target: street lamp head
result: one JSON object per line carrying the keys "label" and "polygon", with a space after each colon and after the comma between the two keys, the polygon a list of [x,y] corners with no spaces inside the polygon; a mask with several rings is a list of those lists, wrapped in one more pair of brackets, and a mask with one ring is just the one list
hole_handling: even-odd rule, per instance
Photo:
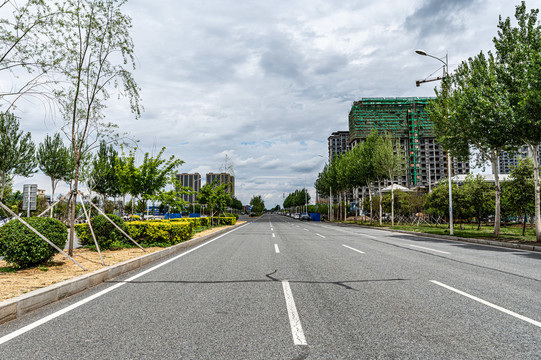
{"label": "street lamp head", "polygon": [[414,51],[416,52],[416,53],[420,55],[427,56],[427,54],[424,50],[418,49]]}

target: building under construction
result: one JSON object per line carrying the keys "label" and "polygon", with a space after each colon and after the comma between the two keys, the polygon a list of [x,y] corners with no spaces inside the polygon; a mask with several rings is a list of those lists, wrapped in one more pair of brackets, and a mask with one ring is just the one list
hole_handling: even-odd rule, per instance
{"label": "building under construction", "polygon": [[[351,148],[366,139],[373,130],[381,136],[388,132],[400,139],[400,143],[404,150],[408,172],[398,180],[398,184],[411,188],[421,186],[428,187],[429,181],[433,186],[439,179],[447,177],[447,161],[446,152],[436,143],[433,128],[433,124],[429,117],[426,107],[431,98],[363,98],[353,103],[349,116],[349,136]],[[469,162],[452,161],[452,175],[469,173]]]}

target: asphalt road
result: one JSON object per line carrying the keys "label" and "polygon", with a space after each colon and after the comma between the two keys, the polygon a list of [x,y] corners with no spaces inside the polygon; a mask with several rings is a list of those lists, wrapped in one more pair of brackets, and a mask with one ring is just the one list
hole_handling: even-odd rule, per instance
{"label": "asphalt road", "polygon": [[541,254],[507,249],[445,241],[378,230],[344,227],[322,223],[307,223],[275,215],[268,215],[181,254],[139,270],[11,322],[0,326],[0,359],[352,359],[541,359]]}

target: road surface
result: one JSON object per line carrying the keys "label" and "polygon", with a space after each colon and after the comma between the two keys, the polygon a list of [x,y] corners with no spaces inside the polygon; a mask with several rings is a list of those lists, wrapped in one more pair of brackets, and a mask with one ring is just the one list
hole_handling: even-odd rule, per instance
{"label": "road surface", "polygon": [[235,230],[166,259],[32,313],[20,319],[0,326],[0,359],[137,359],[146,358],[175,359],[493,359],[541,359],[541,254],[493,247],[446,241],[370,229],[302,222],[277,215],[266,215]]}

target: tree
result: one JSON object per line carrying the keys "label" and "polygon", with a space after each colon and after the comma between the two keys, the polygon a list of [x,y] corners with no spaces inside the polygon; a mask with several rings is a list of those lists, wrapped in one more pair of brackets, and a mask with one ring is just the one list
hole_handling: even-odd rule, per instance
{"label": "tree", "polygon": [[[39,169],[51,179],[51,184],[52,190],[51,201],[54,203],[55,190],[59,182],[69,176],[69,175],[73,170],[71,167],[70,151],[63,143],[59,133],[57,133],[51,138],[48,134],[43,143],[39,144],[36,154]],[[53,211],[51,210],[50,216],[52,217]]]}
{"label": "tree", "polygon": [[96,156],[92,159],[91,168],[89,176],[93,185],[93,190],[102,195],[104,205],[106,197],[116,197],[121,195],[120,186],[116,172],[116,164],[118,157],[118,152],[114,149],[112,145],[107,145],[106,141],[102,140]]}
{"label": "tree", "polygon": [[[426,196],[424,206],[425,211],[430,214],[434,214],[445,217],[449,215],[449,190],[447,181],[442,181],[434,188],[433,188],[431,193]],[[452,185],[453,201],[453,217],[460,218],[467,212],[466,203],[463,194],[462,188],[455,184]]]}
{"label": "tree", "polygon": [[[78,189],[81,164],[81,160],[86,152],[91,150],[91,138],[95,141],[101,136],[112,136],[111,141],[115,140],[114,125],[102,123],[103,113],[112,88],[119,90],[119,94],[129,97],[130,107],[136,118],[140,115],[139,96],[139,89],[128,67],[134,68],[133,43],[129,34],[131,18],[122,13],[121,7],[126,1],[118,0],[64,0],[61,4],[57,4],[59,11],[65,10],[61,19],[51,19],[50,26],[51,41],[49,45],[58,58],[56,66],[62,85],[55,92],[66,124],[63,129],[71,141],[75,164],[73,190]],[[69,247],[69,255],[73,254],[75,211],[77,194],[73,193]]]}
{"label": "tree", "polygon": [[[391,226],[394,226],[394,180],[397,176],[401,176],[405,171],[404,153],[400,145],[400,141],[395,139],[392,135],[386,134],[381,140],[374,157],[374,166],[382,172],[386,174],[385,176],[391,181]],[[380,213],[380,225],[381,223],[381,211]],[[381,198],[381,188],[380,190],[380,200]],[[381,199],[380,201],[380,207],[381,205]]]}
{"label": "tree", "polygon": [[152,199],[155,196],[168,184],[173,173],[176,168],[185,162],[177,158],[176,160],[174,155],[167,159],[163,159],[161,158],[166,148],[164,146],[156,156],[157,157],[153,157],[147,152],[145,154],[143,162],[136,172],[135,171],[136,177],[134,183],[136,187],[134,191],[138,195],[145,201]]}
{"label": "tree", "polygon": [[470,213],[475,216],[478,224],[478,230],[480,230],[482,219],[492,212],[494,208],[489,200],[492,195],[492,189],[489,183],[484,180],[483,176],[477,174],[475,177],[473,174],[469,174],[466,178],[461,190],[462,190],[468,209]]}
{"label": "tree", "polygon": [[257,196],[254,195],[250,201],[250,205],[252,206],[252,210],[250,210],[254,213],[263,213],[265,210],[265,205],[261,195],[257,195]]}
{"label": "tree", "polygon": [[[8,103],[7,113],[21,96],[26,94],[50,96],[41,86],[53,81],[47,78],[48,71],[56,66],[56,62],[53,53],[49,51],[48,43],[44,37],[47,32],[51,19],[58,15],[58,12],[52,12],[48,2],[41,0],[27,0],[22,5],[15,1],[5,0],[0,3],[0,8],[3,12],[0,29],[0,72],[11,72],[14,78],[23,80],[21,84],[16,84],[14,80],[10,91],[0,93],[0,99]],[[25,73],[18,70],[27,70],[28,78],[21,76]]]}
{"label": "tree", "polygon": [[495,182],[495,210],[494,237],[499,237],[501,220],[500,209],[501,193],[498,170],[498,155],[506,148],[510,150],[516,149],[520,144],[513,135],[512,119],[514,115],[511,108],[509,94],[498,76],[499,66],[491,52],[486,56],[482,53],[460,64],[456,72],[446,77],[439,93],[436,89],[437,97],[430,105],[430,111],[438,140],[445,149],[450,149],[453,154],[459,158],[469,158],[471,147],[478,150],[477,164],[480,164],[488,160],[491,164]]}
{"label": "tree", "polygon": [[236,210],[243,210],[243,206],[242,202],[235,197],[231,197],[231,200],[230,207]]}
{"label": "tree", "polygon": [[223,211],[227,202],[227,198],[229,197],[225,190],[229,185],[229,183],[224,183],[218,186],[218,180],[216,180],[209,184],[205,184],[200,190],[198,198],[199,202],[208,206],[210,212],[211,218],[211,223],[214,224],[214,216],[215,212]]}
{"label": "tree", "polygon": [[519,213],[523,218],[523,230],[522,235],[525,236],[526,220],[527,214],[531,213],[531,209],[535,207],[535,198],[534,200],[535,188],[533,178],[534,172],[534,168],[532,160],[528,158],[524,159],[521,159],[517,165],[511,171],[503,197],[505,197],[506,202],[511,209]]}
{"label": "tree", "polygon": [[35,168],[37,164],[36,160],[34,156],[35,150],[35,146],[31,139],[31,135],[28,131],[26,134],[23,130],[19,130],[19,122],[13,114],[4,112],[0,114],[0,178],[1,182],[0,201],[3,201],[4,191],[7,183],[12,180],[15,175],[26,177],[35,172]]}
{"label": "tree", "polygon": [[538,152],[541,141],[541,23],[536,20],[540,9],[533,9],[528,12],[524,0],[520,5],[516,6],[515,17],[517,21],[517,26],[512,26],[510,18],[503,20],[500,15],[498,27],[498,36],[493,39],[497,55],[497,60],[500,65],[498,74],[509,93],[511,107],[513,111],[513,129],[517,137],[528,146],[534,166],[535,208],[536,240],[541,243],[541,188],[539,174]]}

